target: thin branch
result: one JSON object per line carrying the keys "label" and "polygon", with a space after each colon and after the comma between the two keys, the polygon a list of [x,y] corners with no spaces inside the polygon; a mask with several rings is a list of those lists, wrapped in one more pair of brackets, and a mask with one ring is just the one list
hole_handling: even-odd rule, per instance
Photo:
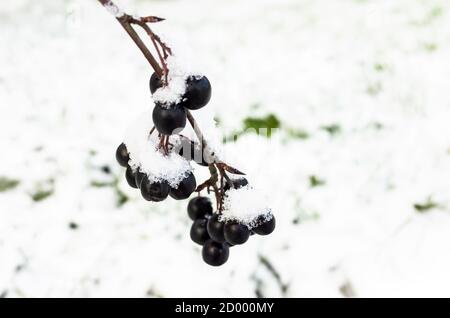
{"label": "thin branch", "polygon": [[136,32],[130,23],[135,19],[132,16],[125,13],[116,5],[110,0],[98,0],[109,12],[115,16],[117,20],[136,44],[150,64],[158,76],[162,78],[163,72],[160,66],[150,51]]}
{"label": "thin branch", "polygon": [[187,109],[186,110],[187,118],[196,135],[199,140],[200,144],[202,148],[207,148],[208,146],[206,141],[201,130],[200,129],[196,121],[191,112]]}

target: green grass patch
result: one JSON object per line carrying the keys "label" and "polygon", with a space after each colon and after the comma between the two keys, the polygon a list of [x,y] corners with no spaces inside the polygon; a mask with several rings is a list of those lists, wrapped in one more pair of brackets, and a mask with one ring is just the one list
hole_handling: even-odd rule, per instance
{"label": "green grass patch", "polygon": [[433,209],[438,208],[439,208],[439,205],[430,198],[428,198],[425,202],[421,203],[418,203],[414,204],[414,206],[415,210],[419,213],[425,213]]}
{"label": "green grass patch", "polygon": [[310,187],[312,188],[321,186],[325,185],[326,182],[322,179],[321,179],[315,175],[311,175],[309,178]]}
{"label": "green grass patch", "polygon": [[54,190],[53,189],[49,190],[44,190],[40,189],[30,194],[33,201],[38,202],[42,201],[46,199],[51,196],[54,192]]}
{"label": "green grass patch", "polygon": [[246,131],[253,130],[259,133],[264,129],[266,129],[267,133],[267,137],[270,138],[272,134],[273,129],[279,129],[281,124],[279,119],[273,114],[268,114],[267,116],[263,117],[248,117],[244,119],[243,124],[244,128],[244,132]]}
{"label": "green grass patch", "polygon": [[307,139],[310,137],[309,133],[303,130],[299,130],[290,128],[286,130],[289,136],[295,139]]}
{"label": "green grass patch", "polygon": [[13,189],[17,187],[20,183],[20,181],[16,179],[12,179],[7,177],[0,177],[0,192],[5,192]]}
{"label": "green grass patch", "polygon": [[331,135],[335,135],[339,134],[342,130],[339,124],[331,124],[329,125],[325,125],[321,127],[320,128],[320,129],[325,131]]}

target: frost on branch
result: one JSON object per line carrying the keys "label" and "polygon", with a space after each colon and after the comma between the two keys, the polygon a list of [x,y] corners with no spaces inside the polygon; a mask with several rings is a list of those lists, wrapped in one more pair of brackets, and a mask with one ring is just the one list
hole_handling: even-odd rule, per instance
{"label": "frost on branch", "polygon": [[272,219],[273,217],[272,211],[268,204],[268,199],[259,191],[248,185],[238,189],[231,189],[227,191],[224,200],[222,215],[221,215],[220,220],[224,222],[231,221],[236,221],[247,226],[250,229],[255,227],[264,222]]}
{"label": "frost on branch", "polygon": [[[157,182],[165,180],[173,188],[177,188],[179,184],[193,169],[189,162],[174,152],[170,152],[167,156],[157,149],[159,141],[158,135],[155,131],[152,135],[149,134],[153,125],[151,113],[143,113],[139,118],[131,124],[126,133],[124,141],[129,153],[129,165],[135,172],[138,168],[142,172],[148,175],[149,180],[153,182]],[[171,141],[175,145],[179,143],[178,136],[172,136]]]}
{"label": "frost on branch", "polygon": [[111,1],[107,1],[107,2],[103,4],[104,6],[107,10],[109,12],[114,16],[117,18],[120,18],[124,16],[124,12],[115,4]]}

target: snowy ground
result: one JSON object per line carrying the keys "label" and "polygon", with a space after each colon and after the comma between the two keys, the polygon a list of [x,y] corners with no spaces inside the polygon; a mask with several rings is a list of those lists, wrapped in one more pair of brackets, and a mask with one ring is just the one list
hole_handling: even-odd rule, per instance
{"label": "snowy ground", "polygon": [[[228,264],[216,269],[202,263],[200,249],[190,241],[186,202],[147,203],[125,185],[122,169],[115,162],[114,153],[129,123],[152,106],[147,84],[151,71],[142,56],[114,19],[95,0],[53,1],[14,0],[0,7],[0,124],[2,147],[0,178],[0,295],[9,297],[186,296],[242,297],[265,296],[305,297],[316,296],[450,296],[450,33],[450,3],[445,0],[359,0],[149,1],[117,1],[130,12],[162,16],[168,20],[154,28],[175,44],[175,51],[209,76],[213,86],[213,98],[205,111],[219,119],[219,133],[225,136],[242,129],[245,118],[275,115],[282,127],[269,139],[248,132],[224,149],[230,163],[249,173],[250,180],[270,195],[277,220],[277,230],[269,237],[252,237],[246,245],[232,248]],[[196,168],[197,179],[205,173]]]}

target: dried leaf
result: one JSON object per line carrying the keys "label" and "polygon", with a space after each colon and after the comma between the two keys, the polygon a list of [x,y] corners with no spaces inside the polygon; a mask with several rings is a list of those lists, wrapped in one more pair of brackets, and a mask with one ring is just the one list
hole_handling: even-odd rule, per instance
{"label": "dried leaf", "polygon": [[224,163],[219,163],[217,164],[219,168],[224,170],[230,173],[240,175],[244,175],[246,174],[242,172],[235,168],[228,165]]}

